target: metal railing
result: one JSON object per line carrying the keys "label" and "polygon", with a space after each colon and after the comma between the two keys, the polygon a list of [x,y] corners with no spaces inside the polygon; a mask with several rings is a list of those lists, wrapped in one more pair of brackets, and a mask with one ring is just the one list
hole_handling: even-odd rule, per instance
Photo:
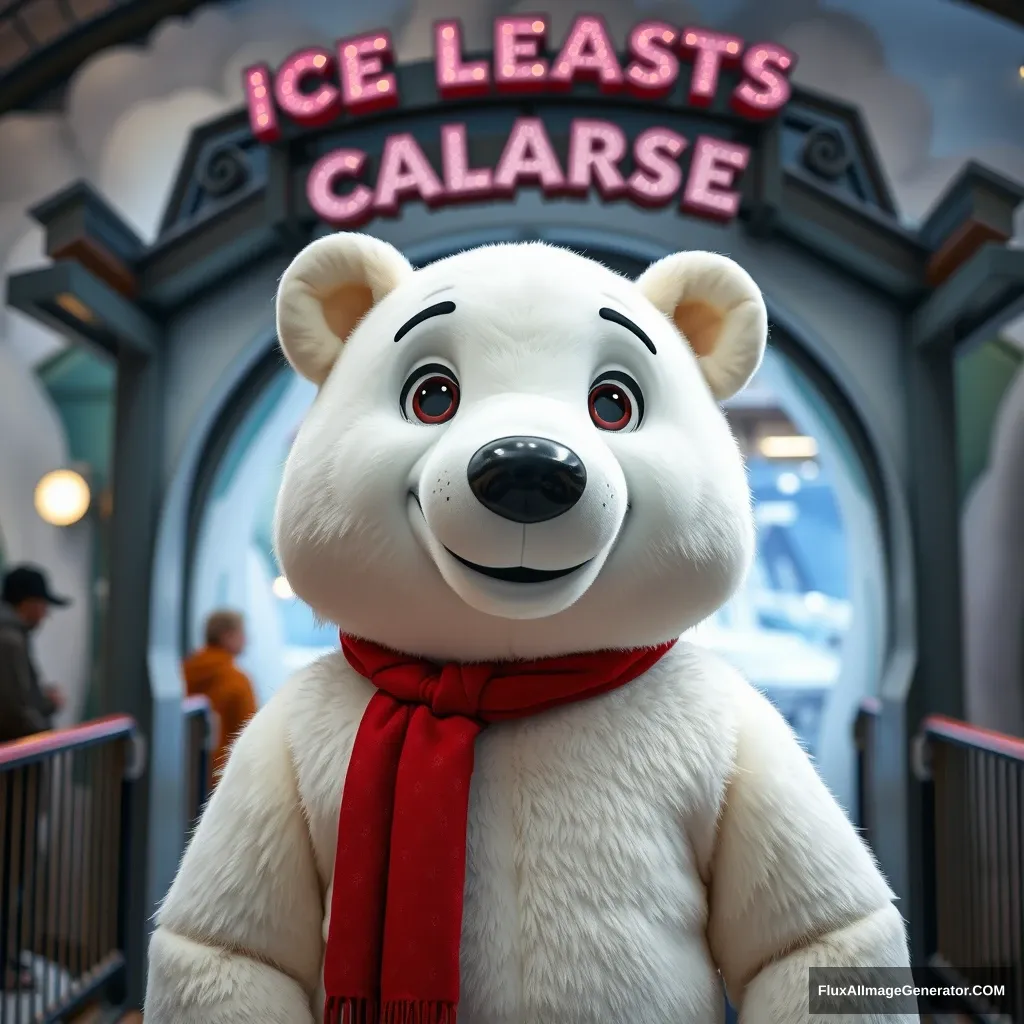
{"label": "metal railing", "polygon": [[190,837],[199,820],[212,786],[212,763],[211,758],[215,721],[209,700],[202,696],[186,697],[183,702],[183,712],[186,734],[188,783],[186,795],[186,836]]}
{"label": "metal railing", "polygon": [[987,1009],[1001,1014],[1001,1020],[1014,1024],[1024,1023],[1024,741],[943,717],[930,717],[922,725],[921,740],[924,756],[924,846],[929,863],[922,865],[926,877],[933,879],[934,920],[929,930],[927,956],[934,967],[953,980],[983,985],[1006,978],[1007,996],[991,1001]]}
{"label": "metal railing", "polygon": [[0,966],[3,970],[3,989],[0,993],[0,1024],[22,1024],[63,1021],[92,1004],[120,1005],[125,971],[125,922],[128,880],[132,869],[130,844],[133,782],[139,765],[136,724],[129,716],[113,716],[70,729],[50,732],[0,746]]}

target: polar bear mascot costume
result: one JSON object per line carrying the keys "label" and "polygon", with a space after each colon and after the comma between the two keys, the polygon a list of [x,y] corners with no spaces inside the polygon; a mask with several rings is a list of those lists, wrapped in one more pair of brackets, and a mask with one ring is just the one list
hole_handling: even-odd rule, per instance
{"label": "polar bear mascot costume", "polygon": [[[161,911],[151,945],[146,1024],[715,1024],[724,1018],[723,980],[744,1024],[790,1024],[808,1020],[808,966],[906,966],[904,922],[874,861],[774,707],[716,656],[677,638],[722,605],[740,584],[755,549],[751,505],[742,458],[718,403],[747,384],[766,347],[767,313],[757,285],[723,255],[686,251],[656,262],[635,283],[575,253],[540,244],[482,246],[415,270],[395,248],[366,234],[340,233],[318,239],[298,255],[280,282],[277,310],[279,341],[293,368],[320,388],[288,458],[276,512],[277,555],[294,592],[341,631],[340,649],[293,676],[241,735]],[[916,1015],[859,1015],[858,1024],[916,1021]]]}

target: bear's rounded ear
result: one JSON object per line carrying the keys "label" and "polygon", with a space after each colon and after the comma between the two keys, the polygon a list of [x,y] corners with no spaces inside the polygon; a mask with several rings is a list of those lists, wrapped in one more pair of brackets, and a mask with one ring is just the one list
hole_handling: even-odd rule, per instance
{"label": "bear's rounded ear", "polygon": [[361,233],[341,232],[318,238],[299,253],[283,275],[278,288],[276,311],[278,337],[285,356],[296,371],[319,387],[326,380],[350,334],[361,319],[400,283],[415,271],[399,250],[381,240]]}
{"label": "bear's rounded ear", "polygon": [[696,355],[703,374],[714,397],[721,402],[737,393],[748,383],[760,364],[766,346],[768,333],[767,312],[761,292],[750,276],[734,261],[719,254],[694,251],[674,254],[655,262],[637,280],[636,284],[648,300],[670,319]]}

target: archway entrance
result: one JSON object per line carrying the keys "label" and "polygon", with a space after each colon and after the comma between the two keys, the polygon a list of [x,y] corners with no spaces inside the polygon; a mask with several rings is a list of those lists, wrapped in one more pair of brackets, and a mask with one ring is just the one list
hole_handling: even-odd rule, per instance
{"label": "archway entrance", "polygon": [[[843,417],[807,375],[808,357],[793,340],[779,342],[778,333],[753,384],[725,407],[747,459],[759,530],[758,556],[745,589],[693,636],[729,660],[776,703],[818,765],[830,788],[852,814],[855,806],[853,720],[862,699],[878,696],[887,624],[885,543],[873,481],[878,468],[865,465]],[[201,643],[204,617],[217,606],[243,609],[250,624],[250,647],[244,660],[262,700],[268,699],[291,673],[338,644],[334,627],[316,622],[310,609],[296,599],[276,566],[272,537],[273,506],[289,446],[316,390],[280,364],[272,344],[263,358],[267,372],[226,398],[218,424],[207,438],[190,505],[185,564],[184,650]],[[642,272],[644,264],[609,251],[586,253],[632,277]]]}
{"label": "archway entrance", "polygon": [[[759,530],[759,554],[747,585],[731,603],[695,633],[695,639],[720,653],[775,702],[819,765],[829,787],[852,813],[855,803],[852,723],[861,699],[878,696],[886,621],[884,546],[875,502],[864,467],[850,459],[846,432],[814,407],[821,399],[788,358],[773,349],[751,387],[726,409],[747,456]],[[192,496],[194,531],[187,556],[186,649],[201,643],[203,619],[212,609],[227,606],[243,610],[250,626],[250,645],[243,662],[265,702],[291,673],[338,645],[335,628],[316,622],[309,608],[294,598],[273,557],[272,508],[289,444],[315,394],[313,387],[283,369],[259,393],[237,396],[249,408],[226,445],[211,437],[211,462]]]}
{"label": "archway entrance", "polygon": [[[724,223],[695,219],[673,205],[650,209],[599,194],[554,195],[524,188],[500,201],[433,208],[416,200],[365,226],[419,263],[479,242],[539,239],[641,265],[682,248],[726,252],[749,271],[767,296],[778,358],[770,408],[777,433],[750,436],[759,453],[764,437],[815,437],[844,537],[853,537],[846,486],[867,511],[875,555],[844,553],[852,608],[872,600],[852,593],[863,577],[885,582],[872,634],[843,644],[865,661],[860,677],[880,697],[882,748],[870,786],[886,817],[874,837],[877,854],[921,937],[926,925],[915,863],[922,805],[910,758],[911,740],[924,713],[962,714],[952,348],[998,328],[1024,296],[1024,254],[991,241],[1006,234],[1021,192],[979,168],[969,168],[915,235],[901,226],[856,112],[799,92],[773,121],[738,121],[725,102],[696,108],[681,85],[667,97],[603,96],[590,85],[551,95],[489,95],[459,99],[456,113],[438,94],[433,65],[413,65],[394,72],[403,104],[305,131],[288,131],[268,149],[254,139],[244,110],[197,130],[187,149],[158,239],[145,246],[87,186],[74,186],[36,210],[55,264],[11,279],[8,298],[15,307],[118,359],[109,663],[112,705],[135,714],[150,739],[147,814],[135,839],[148,851],[148,876],[140,881],[131,914],[141,949],[146,921],[174,874],[184,839],[180,657],[191,627],[195,546],[213,506],[193,500],[198,492],[217,493],[216,466],[246,413],[240,395],[262,393],[281,368],[270,350],[275,285],[291,256],[325,227],[308,202],[309,171],[325,156],[347,149],[375,162],[395,134],[411,137],[439,173],[441,128],[455,118],[481,149],[470,154],[475,166],[492,166],[519,116],[543,122],[558,161],[566,161],[574,123],[600,115],[632,139],[656,126],[692,140],[703,132],[749,150],[737,217]],[[766,572],[771,608],[750,601],[744,613],[763,633],[772,617],[795,617],[798,598],[819,632],[823,608],[841,618],[829,592],[797,557],[792,518],[813,489],[802,457],[792,467],[764,469],[772,553]],[[853,467],[845,484],[838,466]]]}

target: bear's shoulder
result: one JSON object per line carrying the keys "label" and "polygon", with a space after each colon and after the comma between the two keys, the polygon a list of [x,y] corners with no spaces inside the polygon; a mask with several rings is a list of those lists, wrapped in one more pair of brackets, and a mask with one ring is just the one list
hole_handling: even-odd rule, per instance
{"label": "bear's shoulder", "polygon": [[742,734],[751,729],[771,728],[779,714],[760,692],[728,661],[700,644],[682,639],[640,679],[590,706],[580,705],[578,724],[590,720],[605,736],[599,746],[620,759],[630,756],[642,774],[651,773],[665,785],[689,791],[706,811],[715,815],[734,772]]}
{"label": "bear's shoulder", "polygon": [[679,703],[681,709],[697,705],[709,724],[713,723],[723,741],[728,739],[734,752],[741,732],[769,733],[773,735],[784,733],[791,738],[791,728],[777,708],[762,691],[749,682],[737,668],[720,655],[696,642],[683,640],[679,642],[666,659],[665,694]]}
{"label": "bear's shoulder", "polygon": [[350,667],[341,651],[337,650],[324,655],[291,675],[275,694],[267,707],[277,704],[277,713],[286,719],[288,736],[294,757],[301,757],[307,749],[330,749],[354,740],[354,732],[374,691],[372,685]]}
{"label": "bear's shoulder", "polygon": [[719,655],[695,642],[682,639],[640,680],[641,685],[634,689],[624,687],[623,700],[648,710],[652,720],[664,719],[669,728],[684,732],[690,743],[704,735],[723,753],[751,707],[763,698],[735,667]]}

